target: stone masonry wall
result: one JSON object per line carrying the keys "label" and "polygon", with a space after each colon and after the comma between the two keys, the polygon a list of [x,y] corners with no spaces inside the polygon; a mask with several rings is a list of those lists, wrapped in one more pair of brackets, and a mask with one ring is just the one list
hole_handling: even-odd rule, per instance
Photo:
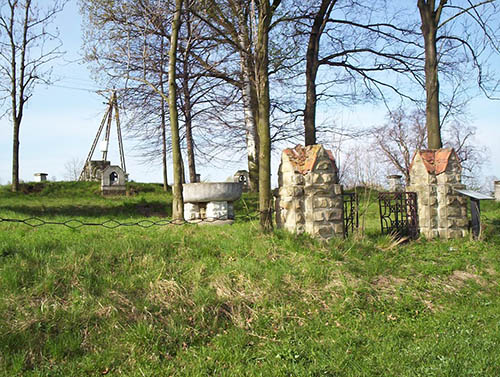
{"label": "stone masonry wall", "polygon": [[465,237],[468,233],[467,198],[457,193],[454,189],[464,189],[465,185],[461,184],[461,166],[453,150],[442,149],[433,151],[419,151],[415,156],[410,169],[410,184],[408,191],[417,192],[417,199],[420,233],[427,238],[444,238],[444,239]]}
{"label": "stone masonry wall", "polygon": [[330,154],[320,145],[306,147],[298,146],[293,149],[288,149],[283,152],[279,173],[279,191],[276,203],[277,217],[277,227],[286,229],[291,232],[300,234],[305,232],[319,239],[326,240],[336,236],[343,236],[344,232],[343,215],[343,205],[342,186],[338,184],[337,171],[335,164]]}

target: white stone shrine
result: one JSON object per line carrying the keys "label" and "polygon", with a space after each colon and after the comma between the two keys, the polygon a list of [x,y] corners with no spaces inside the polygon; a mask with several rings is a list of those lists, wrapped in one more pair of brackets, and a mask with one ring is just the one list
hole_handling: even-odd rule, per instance
{"label": "white stone shrine", "polygon": [[102,172],[101,183],[101,191],[103,195],[126,195],[126,175],[120,166],[110,165],[105,168]]}

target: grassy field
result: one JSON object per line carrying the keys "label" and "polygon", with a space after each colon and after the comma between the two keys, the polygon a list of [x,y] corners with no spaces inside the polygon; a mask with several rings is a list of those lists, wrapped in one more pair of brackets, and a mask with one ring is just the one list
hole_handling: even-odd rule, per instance
{"label": "grassy field", "polygon": [[[491,202],[483,204],[484,229],[481,240],[430,241],[422,240],[398,245],[392,238],[379,235],[376,202],[363,200],[365,232],[324,245],[305,236],[295,236],[282,231],[261,235],[257,222],[241,219],[231,226],[167,226],[150,228],[122,227],[115,229],[88,226],[75,230],[53,224],[35,228],[22,224],[0,222],[0,376],[88,376],[107,375],[150,376],[500,376],[500,204]],[[169,214],[171,197],[155,185],[135,185],[129,198],[101,198],[96,184],[56,183],[26,186],[23,194],[11,194],[6,187],[0,188],[0,217],[19,218],[37,216],[46,220],[61,221],[72,218],[99,223],[111,218],[129,222],[145,219],[160,220]],[[237,204],[237,215],[255,210],[256,197],[247,196]]]}

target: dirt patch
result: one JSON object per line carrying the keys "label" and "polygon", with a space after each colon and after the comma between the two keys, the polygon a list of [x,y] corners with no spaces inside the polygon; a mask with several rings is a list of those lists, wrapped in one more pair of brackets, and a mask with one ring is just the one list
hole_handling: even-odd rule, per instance
{"label": "dirt patch", "polygon": [[382,294],[390,296],[392,299],[397,300],[398,298],[396,292],[398,288],[406,284],[406,279],[399,278],[389,275],[381,275],[374,278],[370,283],[373,288],[378,292]]}
{"label": "dirt patch", "polygon": [[487,282],[480,276],[476,274],[465,271],[455,270],[453,273],[448,279],[451,284],[458,287],[462,287],[467,281],[472,280],[479,285],[483,287],[487,285]]}
{"label": "dirt patch", "polygon": [[448,293],[452,293],[456,292],[462,288],[468,283],[472,281],[482,287],[487,287],[489,283],[485,279],[479,275],[468,271],[456,270],[452,274],[447,277],[433,277],[429,280],[432,285]]}
{"label": "dirt patch", "polygon": [[486,268],[485,271],[486,272],[491,276],[495,276],[497,275],[497,271],[495,269],[491,268]]}
{"label": "dirt patch", "polygon": [[150,283],[150,291],[147,297],[150,301],[154,302],[159,305],[166,309],[172,309],[176,305],[181,302],[190,306],[194,306],[193,301],[188,297],[190,296],[187,291],[174,280],[167,280],[161,279]]}

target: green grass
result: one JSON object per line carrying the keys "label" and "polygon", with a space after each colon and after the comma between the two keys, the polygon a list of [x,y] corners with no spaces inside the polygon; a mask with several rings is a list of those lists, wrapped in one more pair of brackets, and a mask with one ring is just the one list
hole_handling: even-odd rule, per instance
{"label": "green grass", "polygon": [[[500,376],[500,204],[484,203],[485,227],[482,240],[429,241],[421,240],[401,245],[378,233],[377,205],[373,199],[367,201],[366,234],[322,244],[306,236],[295,236],[282,231],[261,235],[256,222],[240,220],[231,226],[174,226],[150,228],[126,227],[109,230],[93,226],[74,230],[59,226],[32,228],[22,224],[0,223],[0,376],[76,376],[89,375],[170,376]],[[75,219],[95,221],[116,218],[122,220],[159,219],[169,214],[171,197],[155,185],[137,185],[132,196],[120,198],[101,198],[94,184],[51,184],[29,194],[11,194],[6,187],[0,188],[0,216],[22,218],[34,215],[47,219]],[[237,204],[237,215],[255,210],[256,196],[248,195]]]}

